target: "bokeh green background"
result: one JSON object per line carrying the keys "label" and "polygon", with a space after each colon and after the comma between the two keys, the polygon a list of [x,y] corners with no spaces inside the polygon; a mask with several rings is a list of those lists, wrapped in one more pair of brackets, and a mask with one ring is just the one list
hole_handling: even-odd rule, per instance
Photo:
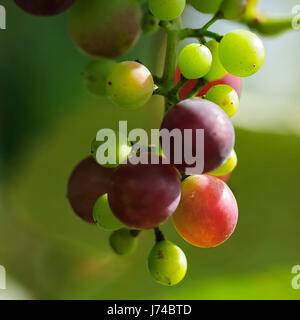
{"label": "bokeh green background", "polygon": [[[268,60],[259,73],[244,82],[244,88],[239,115],[235,118],[239,164],[229,184],[238,199],[240,213],[238,226],[232,237],[219,248],[201,249],[190,246],[177,235],[170,220],[162,227],[168,238],[180,246],[187,255],[189,267],[186,279],[176,287],[166,288],[153,282],[147,272],[146,259],[155,239],[151,231],[142,233],[138,251],[131,258],[121,258],[114,255],[108,245],[109,233],[85,224],[73,215],[66,198],[66,183],[72,168],[89,153],[90,142],[98,130],[104,127],[116,128],[119,120],[129,120],[129,128],[138,127],[148,129],[159,127],[162,115],[162,101],[158,97],[140,110],[126,111],[113,106],[106,100],[100,100],[89,95],[82,86],[80,73],[90,58],[82,55],[75,49],[68,36],[66,25],[66,15],[43,19],[25,15],[9,0],[0,2],[7,8],[7,30],[0,30],[0,55],[1,150],[0,165],[0,262],[7,270],[7,290],[0,290],[0,299],[270,299],[300,299],[300,292],[291,287],[291,267],[300,263],[300,210],[299,193],[300,163],[299,56],[299,32],[293,31],[279,38],[265,40]],[[143,36],[137,46],[122,59],[139,59],[155,73],[161,67],[164,44],[161,34],[153,36]],[[263,1],[263,10],[273,13],[291,14],[291,9],[298,1]],[[186,25],[201,25],[207,18],[188,9],[183,17]],[[213,28],[223,32],[236,28],[236,24],[221,22]]]}

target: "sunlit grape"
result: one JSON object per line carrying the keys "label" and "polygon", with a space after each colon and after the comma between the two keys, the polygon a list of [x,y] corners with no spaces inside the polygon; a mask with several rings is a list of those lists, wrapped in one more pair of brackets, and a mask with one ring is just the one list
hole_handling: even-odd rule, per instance
{"label": "sunlit grape", "polygon": [[177,246],[171,242],[166,240],[156,243],[151,252],[148,258],[148,268],[152,277],[159,283],[163,285],[169,286],[173,286],[179,283],[184,277],[186,273],[187,269],[187,261],[184,252]]}
{"label": "sunlit grape", "polygon": [[191,4],[192,4],[194,8],[201,12],[206,13],[216,13],[218,10],[223,0],[191,0]]}
{"label": "sunlit grape", "polygon": [[220,42],[219,53],[220,60],[226,70],[230,73],[236,76],[242,77],[246,77],[250,76],[255,73],[260,69],[264,62],[265,58],[265,49],[263,43],[260,38],[253,33],[246,30],[236,30],[226,34]]}
{"label": "sunlit grape", "polygon": [[208,90],[208,91],[205,96],[206,99],[213,102],[221,107],[229,117],[232,117],[236,112],[239,106],[239,98],[237,93],[234,89],[227,85],[217,85]]}
{"label": "sunlit grape", "polygon": [[206,75],[209,71],[211,67],[212,63],[212,55],[209,49],[205,46],[201,44],[195,43],[185,46],[180,53],[178,60],[178,64],[181,72],[185,78],[190,79],[195,79],[200,78]]}
{"label": "sunlit grape", "polygon": [[212,55],[212,62],[211,67],[209,71],[204,77],[207,81],[214,81],[222,78],[226,75],[227,71],[224,68],[220,61],[219,56],[219,43],[215,40],[211,40],[205,44],[209,49]]}
{"label": "sunlit grape", "polygon": [[148,0],[148,2],[149,8],[153,15],[158,18],[158,19],[167,21],[176,19],[177,18],[181,15],[184,9],[186,4],[186,0],[163,0],[165,1],[157,0]]}
{"label": "sunlit grape", "polygon": [[209,172],[209,174],[215,176],[220,177],[225,176],[232,172],[235,168],[237,164],[237,156],[235,151],[233,149],[228,159],[218,168],[213,171]]}
{"label": "sunlit grape", "polygon": [[228,186],[221,180],[215,177],[208,175],[195,175],[185,179],[182,184],[182,195],[180,203],[173,216],[173,221],[177,231],[185,240],[191,244],[199,247],[208,248],[218,246],[230,237],[236,227],[238,216],[238,207],[234,195]]}
{"label": "sunlit grape", "polygon": [[242,18],[243,14],[245,13],[247,4],[247,0],[223,0],[220,9],[223,14],[225,19],[232,20],[237,20],[241,18]]}
{"label": "sunlit grape", "polygon": [[107,91],[109,95],[113,102],[122,107],[129,108],[135,108],[139,107],[143,105],[151,98],[154,88],[154,83],[153,78],[149,70],[145,66],[140,63],[133,61],[126,61],[118,64],[113,68],[107,80]]}

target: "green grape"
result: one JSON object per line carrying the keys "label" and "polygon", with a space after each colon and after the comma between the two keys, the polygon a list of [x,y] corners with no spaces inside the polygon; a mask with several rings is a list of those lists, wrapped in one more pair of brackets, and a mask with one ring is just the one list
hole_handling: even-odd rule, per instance
{"label": "green grape", "polygon": [[146,13],[143,17],[142,22],[142,29],[144,33],[153,33],[157,31],[158,31],[159,27],[159,19],[155,17],[151,14],[150,13]]}
{"label": "green grape", "polygon": [[237,20],[241,18],[244,14],[246,10],[247,2],[247,0],[224,0],[221,5],[220,9],[223,14],[224,18],[230,20]]}
{"label": "green grape", "polygon": [[236,112],[239,106],[239,97],[236,91],[231,87],[227,85],[217,85],[208,90],[205,97],[208,100],[213,102],[221,107],[229,117],[232,117]]}
{"label": "green grape", "polygon": [[233,149],[228,159],[218,168],[213,171],[209,172],[209,175],[217,176],[217,177],[226,175],[232,172],[235,168],[237,164],[237,156],[235,151]]}
{"label": "green grape", "polygon": [[153,15],[159,19],[164,21],[168,21],[173,20],[179,17],[182,13],[184,9],[186,4],[186,0],[163,0],[165,1],[159,0],[148,0],[148,2],[149,8]]}
{"label": "green grape", "polygon": [[138,240],[136,236],[130,230],[123,228],[112,233],[109,239],[110,244],[115,253],[126,256],[131,255],[136,249],[138,245]]}
{"label": "green grape", "polygon": [[180,53],[178,60],[178,64],[181,72],[185,78],[190,79],[197,79],[202,77],[206,75],[209,71],[211,67],[212,63],[212,55],[209,49],[205,46],[201,44],[195,43],[186,46]]}
{"label": "green grape", "polygon": [[[131,145],[128,141],[126,137],[117,131],[115,131],[116,144],[115,145],[116,149],[112,151],[114,151],[111,161],[104,163],[107,159],[103,159],[101,158],[101,154],[97,154],[98,148],[106,142],[107,141],[98,141],[95,137],[91,144],[91,153],[92,155],[98,163],[104,167],[109,168],[114,168],[116,167],[127,159],[130,154],[132,150],[132,146]],[[106,153],[105,156],[107,156]]]}
{"label": "green grape", "polygon": [[104,229],[109,230],[118,230],[125,226],[114,216],[111,210],[108,202],[108,198],[107,194],[105,194],[99,198],[96,202],[93,208],[93,217],[97,224]]}
{"label": "green grape", "polygon": [[149,255],[148,260],[148,266],[151,276],[159,283],[163,285],[169,286],[173,286],[177,284],[182,281],[185,276],[187,269],[187,262],[186,257],[183,251],[177,246],[171,242],[166,240],[164,240],[156,243]]}
{"label": "green grape", "polygon": [[149,70],[143,65],[137,62],[131,61],[126,61],[118,64],[113,68],[108,78],[107,83],[107,87],[108,93],[113,102],[122,107],[127,108],[135,108],[139,107],[143,105],[151,98],[154,88],[154,83],[153,78]]}
{"label": "green grape", "polygon": [[199,11],[205,13],[216,13],[218,10],[223,0],[191,0],[191,3],[194,8]]}
{"label": "green grape", "polygon": [[227,73],[220,61],[219,56],[219,44],[216,40],[212,40],[208,42],[207,41],[206,45],[209,49],[211,51],[212,57],[212,63],[210,71],[204,77],[208,82],[218,80],[224,77]]}
{"label": "green grape", "polygon": [[247,77],[252,75],[258,71],[264,63],[265,57],[265,49],[263,43],[259,37],[253,33],[245,30],[236,30],[226,34],[222,39],[220,43],[219,50],[219,57],[221,62],[226,70],[230,73],[236,76],[243,77]]}
{"label": "green grape", "polygon": [[113,60],[103,58],[103,59],[96,60],[89,63],[85,69],[82,74],[85,85],[90,92],[98,96],[105,96],[106,94],[106,84],[108,76],[112,69],[116,64],[117,63]]}

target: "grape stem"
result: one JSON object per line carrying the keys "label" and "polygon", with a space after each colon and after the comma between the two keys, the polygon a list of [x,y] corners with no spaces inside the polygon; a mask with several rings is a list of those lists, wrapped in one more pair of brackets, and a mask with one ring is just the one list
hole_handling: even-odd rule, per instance
{"label": "grape stem", "polygon": [[141,230],[137,230],[134,229],[130,230],[130,233],[132,237],[136,237],[140,234]]}
{"label": "grape stem", "polygon": [[181,40],[188,38],[199,38],[200,40],[204,38],[202,37],[208,37],[214,39],[219,42],[222,40],[223,37],[224,36],[217,33],[211,31],[200,29],[184,28],[186,29],[182,29],[179,33],[179,36]]}
{"label": "grape stem", "polygon": [[255,30],[261,34],[264,35],[268,36],[272,36],[280,34],[286,31],[292,30],[292,18],[272,18],[266,17],[261,13],[257,12],[255,16],[251,17],[247,17],[241,20],[242,23],[247,25],[250,29]]}
{"label": "grape stem", "polygon": [[205,79],[202,78],[198,79],[198,80],[196,84],[189,94],[188,93],[187,99],[189,99],[195,97],[199,90],[206,85],[207,81]]}
{"label": "grape stem", "polygon": [[166,240],[165,237],[162,232],[159,228],[160,227],[158,227],[154,229],[155,233],[155,236],[156,242],[160,242]]}

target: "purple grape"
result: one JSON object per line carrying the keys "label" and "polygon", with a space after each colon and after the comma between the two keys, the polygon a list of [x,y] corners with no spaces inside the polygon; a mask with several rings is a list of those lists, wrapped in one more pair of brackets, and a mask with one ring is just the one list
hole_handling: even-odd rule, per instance
{"label": "purple grape", "polygon": [[128,164],[123,164],[118,167],[114,173],[111,179],[110,189],[108,193],[108,200],[113,213],[122,223],[128,227],[138,229],[148,229],[156,227],[169,218],[174,212],[179,204],[181,192],[180,181],[178,173],[174,166],[167,164],[131,164],[129,161]]}
{"label": "purple grape", "polygon": [[75,0],[15,0],[15,2],[20,8],[29,13],[34,15],[43,16],[51,16],[56,15],[65,11],[73,4]]}
{"label": "purple grape", "polygon": [[93,216],[93,207],[97,199],[108,191],[110,178],[114,170],[102,167],[96,162],[92,156],[89,156],[82,161],[76,166],[71,175],[69,179],[67,196],[71,206],[76,214],[85,221],[89,223],[95,223]]}
{"label": "purple grape", "polygon": [[[196,129],[204,129],[204,168],[203,173],[212,171],[220,166],[229,156],[234,146],[235,138],[234,129],[230,120],[224,111],[217,105],[207,100],[197,98],[193,99],[188,99],[179,103],[170,110],[165,117],[162,124],[161,129],[167,129],[170,131],[177,128],[179,129],[183,138],[185,129],[192,129],[192,142],[190,150],[185,150],[194,156],[196,155]],[[175,161],[174,150],[178,150],[179,146],[175,144],[173,139],[171,139],[170,152],[169,152],[163,148],[164,153],[169,159],[171,163],[175,164]],[[184,138],[182,140],[182,163],[176,165],[179,170],[183,171],[187,168],[194,168],[196,164],[187,164],[184,158]],[[187,145],[185,149],[190,149]],[[198,172],[196,173],[200,174],[203,172]]]}

